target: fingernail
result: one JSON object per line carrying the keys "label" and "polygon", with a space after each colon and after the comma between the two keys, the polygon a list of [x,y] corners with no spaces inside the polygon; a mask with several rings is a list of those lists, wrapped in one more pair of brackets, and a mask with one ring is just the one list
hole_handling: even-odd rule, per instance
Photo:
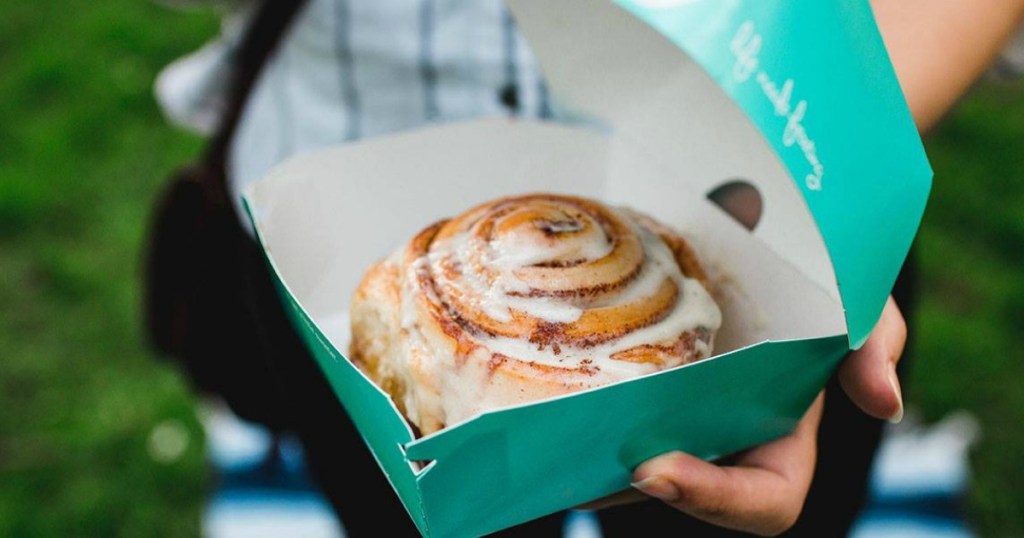
{"label": "fingernail", "polygon": [[674,484],[664,477],[655,475],[631,484],[631,486],[647,495],[666,502],[673,502],[679,499],[680,493],[678,489]]}
{"label": "fingernail", "polygon": [[902,421],[904,414],[904,409],[902,395],[899,382],[894,368],[889,375],[889,381],[898,400],[898,410],[887,420],[893,424],[897,424]]}

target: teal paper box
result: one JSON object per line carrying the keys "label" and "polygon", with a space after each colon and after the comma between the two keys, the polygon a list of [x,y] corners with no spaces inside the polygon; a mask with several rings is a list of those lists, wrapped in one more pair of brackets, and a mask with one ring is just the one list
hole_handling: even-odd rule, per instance
{"label": "teal paper box", "polygon": [[[287,161],[246,191],[245,201],[289,314],[423,535],[442,537],[482,535],[628,488],[632,468],[651,456],[677,448],[710,460],[790,432],[846,352],[863,344],[879,315],[922,216],[932,174],[866,1],[760,0],[509,0],[511,10],[534,49],[557,100],[574,116],[588,120],[577,125],[492,119],[447,124],[310,153]],[[578,394],[487,413],[418,440],[387,396],[346,360],[349,300],[365,269],[430,223],[497,196],[539,191],[572,193],[636,208],[684,232],[691,240],[721,289],[723,320],[713,359]],[[757,187],[765,206],[759,224],[750,233],[706,200],[707,192],[738,179]]]}

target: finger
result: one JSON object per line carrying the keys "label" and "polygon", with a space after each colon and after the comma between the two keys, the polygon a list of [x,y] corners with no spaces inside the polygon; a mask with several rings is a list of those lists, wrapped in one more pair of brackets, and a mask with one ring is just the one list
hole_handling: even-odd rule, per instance
{"label": "finger", "polygon": [[875,328],[862,348],[852,352],[842,363],[839,370],[839,381],[844,390],[853,402],[866,413],[877,418],[887,419],[893,422],[899,422],[903,415],[902,395],[899,380],[896,374],[896,366],[902,354],[906,341],[907,330],[905,321],[895,301],[890,297]]}
{"label": "finger", "polygon": [[793,433],[783,438],[757,447],[743,454],[735,466],[721,467],[682,452],[672,452],[645,462],[634,473],[634,487],[653,497],[660,499],[684,513],[722,527],[763,535],[776,535],[791,527],[801,512],[812,477],[816,455],[816,434],[824,401],[820,395]]}

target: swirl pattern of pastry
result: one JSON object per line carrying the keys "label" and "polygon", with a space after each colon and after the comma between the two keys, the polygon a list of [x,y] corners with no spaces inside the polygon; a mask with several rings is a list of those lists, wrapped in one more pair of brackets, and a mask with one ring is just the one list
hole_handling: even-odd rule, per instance
{"label": "swirl pattern of pastry", "polygon": [[425,435],[487,410],[582,390],[693,362],[708,357],[722,314],[710,295],[707,277],[688,244],[670,229],[641,214],[581,198],[560,195],[538,194],[494,200],[422,230],[408,245],[372,267],[357,290],[352,307],[351,360],[392,397],[402,413]]}

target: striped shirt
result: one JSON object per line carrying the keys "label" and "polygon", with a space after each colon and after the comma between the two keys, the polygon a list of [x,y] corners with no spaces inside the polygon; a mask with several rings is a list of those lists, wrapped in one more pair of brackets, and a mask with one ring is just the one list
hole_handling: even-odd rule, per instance
{"label": "striped shirt", "polygon": [[[551,103],[532,54],[500,0],[309,0],[265,67],[245,108],[228,160],[228,176],[234,193],[265,174],[272,166],[294,154],[352,140],[386,134],[435,122],[489,116],[551,117]],[[244,12],[227,21],[221,37],[191,57],[172,64],[157,81],[157,96],[169,116],[180,123],[209,132],[223,106],[225,70],[230,68],[231,51],[237,46],[248,15]]]}

